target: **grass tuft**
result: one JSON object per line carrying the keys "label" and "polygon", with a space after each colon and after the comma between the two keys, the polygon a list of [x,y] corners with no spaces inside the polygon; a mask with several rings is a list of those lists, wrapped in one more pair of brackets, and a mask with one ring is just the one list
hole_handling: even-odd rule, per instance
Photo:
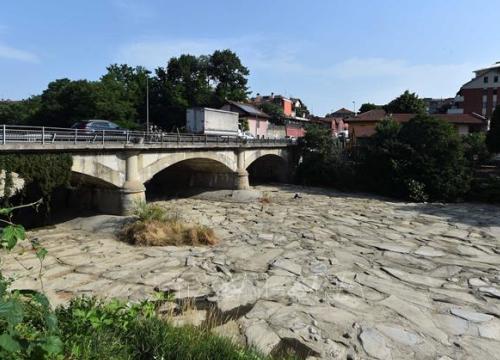
{"label": "grass tuft", "polygon": [[137,220],[131,223],[125,225],[119,235],[121,239],[133,245],[146,246],[164,246],[171,245],[178,246],[187,245],[191,246],[214,245],[218,243],[218,239],[213,229],[203,225],[192,225],[182,222],[178,216],[170,216],[165,209],[158,205],[154,204],[139,203],[135,212]]}

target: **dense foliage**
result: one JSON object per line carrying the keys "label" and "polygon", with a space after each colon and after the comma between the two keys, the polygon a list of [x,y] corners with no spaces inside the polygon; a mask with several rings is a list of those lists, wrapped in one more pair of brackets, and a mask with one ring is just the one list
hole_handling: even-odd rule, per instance
{"label": "dense foliage", "polygon": [[270,102],[265,102],[261,104],[260,104],[259,108],[265,113],[270,116],[269,121],[274,124],[279,125],[283,125],[284,123],[284,112],[282,107],[274,103]]}
{"label": "dense foliage", "polygon": [[26,125],[33,121],[38,110],[40,106],[40,96],[35,96],[24,100],[18,101],[0,101],[0,123],[5,124]]}
{"label": "dense foliage", "polygon": [[[325,185],[357,190],[369,191],[416,201],[439,200],[452,201],[462,198],[470,188],[473,161],[480,156],[484,156],[483,151],[475,135],[463,140],[451,125],[438,119],[424,115],[419,115],[401,126],[390,118],[385,119],[377,125],[376,133],[367,144],[355,149],[343,150],[337,146],[326,131],[319,128],[309,128],[306,136],[302,162],[297,173],[300,183],[312,185]],[[469,144],[466,153],[464,149],[464,142]]]}
{"label": "dense foliage", "polygon": [[426,112],[426,106],[423,100],[418,97],[415,93],[411,93],[407,90],[401,95],[393,100],[384,107],[388,113],[399,113],[418,114]]}
{"label": "dense foliage", "polygon": [[490,160],[491,154],[488,149],[486,142],[486,134],[481,132],[471,133],[463,137],[464,155],[467,160],[472,167],[476,168]]}
{"label": "dense foliage", "polygon": [[332,186],[347,189],[351,188],[354,181],[355,173],[355,163],[350,159],[349,154],[343,151],[343,143],[332,137],[329,129],[315,125],[307,126],[306,136],[301,140],[302,154],[302,161],[297,170],[297,178],[300,183],[307,185],[313,185]]}
{"label": "dense foliage", "polygon": [[486,141],[489,151],[493,153],[500,153],[500,105],[498,105],[493,113],[492,118],[490,124],[490,128],[488,132]]}
{"label": "dense foliage", "polygon": [[380,107],[372,103],[363,103],[359,109],[359,113],[363,113],[368,111],[377,109]]}
{"label": "dense foliage", "polygon": [[135,129],[144,126],[146,119],[146,94],[149,83],[150,113],[150,122],[167,130],[184,127],[185,121],[185,109],[192,106],[204,106],[220,108],[226,100],[242,101],[246,99],[248,94],[247,82],[248,70],[241,62],[238,56],[230,50],[218,50],[207,56],[182,55],[170,59],[165,67],[160,67],[152,74],[146,68],[114,64],[108,67],[106,73],[98,81],[59,79],[50,83],[40,96],[17,102],[6,101],[0,102],[0,122],[7,124],[32,125],[68,127],[77,121],[87,119],[105,119],[113,121],[124,127]]}
{"label": "dense foliage", "polygon": [[470,182],[470,170],[464,156],[462,140],[452,125],[438,119],[424,115],[419,115],[400,127],[390,119],[380,123],[372,145],[367,149],[363,167],[373,183],[369,184],[370,189],[386,194],[398,196],[417,201],[429,200],[442,200],[451,201],[461,197],[469,190]]}
{"label": "dense foliage", "polygon": [[5,179],[5,195],[1,201],[7,205],[12,194],[12,181],[11,174],[16,173],[25,181],[25,185],[22,194],[32,199],[43,198],[48,206],[51,193],[56,188],[68,185],[71,176],[72,158],[69,154],[0,154],[0,168],[6,172]]}

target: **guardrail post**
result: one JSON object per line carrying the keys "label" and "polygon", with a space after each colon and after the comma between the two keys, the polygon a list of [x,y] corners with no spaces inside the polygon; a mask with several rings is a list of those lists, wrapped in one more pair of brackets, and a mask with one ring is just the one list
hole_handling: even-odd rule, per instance
{"label": "guardrail post", "polygon": [[207,134],[205,134],[205,144],[207,144]]}
{"label": "guardrail post", "polygon": [[45,144],[45,127],[42,127],[42,144]]}
{"label": "guardrail post", "polygon": [[105,130],[102,130],[102,143],[104,146],[105,140]]}
{"label": "guardrail post", "polygon": [[163,145],[164,139],[164,135],[163,131],[161,131],[160,136],[160,141],[161,145]]}
{"label": "guardrail post", "polygon": [[2,141],[5,146],[6,143],[6,125],[4,124],[2,128]]}
{"label": "guardrail post", "polygon": [[74,142],[75,146],[77,144],[78,130],[79,129],[75,129],[74,136]]}
{"label": "guardrail post", "polygon": [[129,130],[127,130],[126,133],[126,141],[127,145],[129,142],[129,138],[130,134],[129,136]]}

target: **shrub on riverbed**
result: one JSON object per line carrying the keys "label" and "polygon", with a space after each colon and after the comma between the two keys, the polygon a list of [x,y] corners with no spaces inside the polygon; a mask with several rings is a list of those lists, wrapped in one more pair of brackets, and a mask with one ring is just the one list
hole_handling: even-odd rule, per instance
{"label": "shrub on riverbed", "polygon": [[123,240],[135,245],[147,246],[186,245],[198,246],[201,245],[215,245],[218,241],[213,229],[202,225],[193,225],[185,223],[176,216],[169,215],[165,209],[158,205],[154,204],[139,203],[135,212],[137,219],[133,222],[125,225],[120,234],[120,236]]}

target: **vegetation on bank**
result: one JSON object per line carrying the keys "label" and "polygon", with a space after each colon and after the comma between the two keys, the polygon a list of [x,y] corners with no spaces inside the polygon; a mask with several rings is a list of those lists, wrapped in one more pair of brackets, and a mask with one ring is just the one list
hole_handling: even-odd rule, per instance
{"label": "vegetation on bank", "polygon": [[169,214],[164,207],[154,204],[148,204],[144,202],[138,203],[134,215],[138,218],[131,223],[125,224],[119,236],[125,241],[135,245],[147,246],[186,245],[194,246],[205,245],[215,245],[218,241],[213,229],[206,226],[195,224],[188,224],[182,221],[179,216]]}
{"label": "vegetation on bank", "polygon": [[[335,187],[346,190],[367,191],[413,201],[456,201],[464,199],[481,200],[489,197],[490,193],[500,193],[499,178],[494,176],[486,182],[478,184],[477,169],[490,158],[484,134],[459,135],[452,125],[428,115],[417,115],[407,123],[400,125],[389,117],[378,124],[374,135],[363,144],[352,148],[343,148],[339,142],[332,140],[328,130],[315,127],[309,128],[304,139],[302,148],[303,160],[297,171],[298,181],[303,184]],[[496,117],[500,113],[497,108]]]}
{"label": "vegetation on bank", "polygon": [[14,195],[14,187],[12,175],[14,173],[18,174],[25,182],[24,186],[19,195],[15,200],[19,203],[32,201],[39,198],[43,198],[47,210],[50,203],[50,198],[53,191],[56,188],[69,185],[71,175],[72,161],[71,155],[67,154],[31,154],[18,153],[14,154],[0,154],[0,169],[5,171],[4,188],[4,195],[1,201],[4,206],[8,206],[12,195]]}

